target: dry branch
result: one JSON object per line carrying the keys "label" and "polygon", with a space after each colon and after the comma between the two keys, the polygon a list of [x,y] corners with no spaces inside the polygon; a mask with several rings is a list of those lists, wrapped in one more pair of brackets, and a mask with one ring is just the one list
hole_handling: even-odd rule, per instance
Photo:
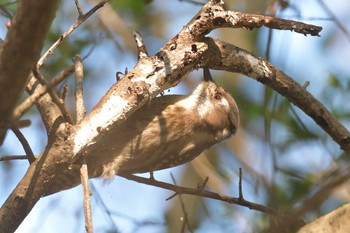
{"label": "dry branch", "polygon": [[[48,84],[44,83],[42,88],[41,88],[36,91],[18,106],[16,108],[13,112],[12,116],[12,119],[18,119],[24,115],[32,106],[38,102],[39,98],[40,98],[47,93],[51,91],[52,93],[52,89],[62,82],[64,79],[74,71],[74,67],[72,66],[61,72],[48,83]],[[50,95],[52,99],[53,95],[53,93]],[[34,76],[29,76],[32,77]]]}
{"label": "dry branch", "polygon": [[90,200],[91,192],[89,185],[88,176],[88,168],[86,164],[83,164],[80,169],[80,174],[82,183],[83,191],[83,203],[84,207],[85,223],[86,232],[89,233],[93,233],[92,215],[91,204]]}
{"label": "dry branch", "polygon": [[350,226],[350,220],[349,222],[350,214],[350,204],[345,204],[347,205],[342,206],[335,210],[325,215],[306,225],[300,229],[297,233],[328,233],[330,232],[345,233],[349,232]]}
{"label": "dry branch", "polygon": [[241,73],[260,82],[276,91],[298,107],[310,117],[324,130],[330,135],[333,139],[346,153],[350,154],[350,133],[328,110],[325,106],[321,103],[301,85],[285,74],[266,60],[255,56],[255,55],[228,43],[218,40],[214,40],[210,38],[206,38],[208,49],[206,54],[204,54],[202,63],[213,69],[222,70]]}
{"label": "dry branch", "polygon": [[205,190],[206,189],[197,189],[184,187],[171,184],[159,181],[156,180],[133,175],[122,175],[124,178],[135,181],[141,183],[150,185],[169,190],[176,192],[172,196],[184,194],[191,195],[208,198],[222,201],[230,204],[234,204],[246,207],[250,209],[255,210],[269,214],[278,217],[288,219],[292,217],[273,209],[266,206],[255,203],[248,201],[241,197],[237,198]]}
{"label": "dry branch", "polygon": [[6,38],[0,51],[0,98],[1,102],[0,109],[0,145],[1,145],[8,127],[7,123],[10,119],[11,114],[17,101],[24,89],[29,75],[36,63],[44,44],[44,41],[53,19],[58,5],[58,0],[46,1],[47,0],[27,1],[23,0],[18,2],[18,8],[16,14],[13,19]]}
{"label": "dry branch", "polygon": [[75,64],[75,87],[76,107],[76,121],[78,125],[83,119],[86,111],[84,103],[83,92],[83,66],[81,57],[78,55],[74,57],[73,60]]}
{"label": "dry branch", "polygon": [[102,0],[97,4],[90,10],[86,13],[82,15],[80,14],[83,12],[79,11],[79,16],[76,22],[65,32],[59,37],[56,41],[44,54],[39,60],[37,63],[36,67],[39,68],[42,66],[42,65],[50,55],[52,55],[55,49],[60,45],[63,40],[67,37],[77,28],[86,20],[92,15],[99,9],[105,5],[109,0]]}
{"label": "dry branch", "polygon": [[36,158],[28,142],[22,133],[19,129],[15,127],[11,127],[11,129],[21,143],[24,150],[26,154],[26,156],[29,162],[30,163],[34,162]]}

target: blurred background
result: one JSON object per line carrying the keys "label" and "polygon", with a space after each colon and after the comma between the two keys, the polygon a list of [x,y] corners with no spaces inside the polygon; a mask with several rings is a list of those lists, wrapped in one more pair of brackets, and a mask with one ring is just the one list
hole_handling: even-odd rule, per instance
{"label": "blurred background", "polygon": [[[243,192],[245,199],[288,213],[296,212],[308,222],[350,201],[349,179],[350,161],[334,141],[305,114],[282,97],[249,77],[221,71],[211,71],[215,81],[229,91],[239,105],[241,124],[237,135],[207,151],[190,163],[176,168],[155,172],[156,179],[172,183],[171,173],[179,185],[195,188],[209,176],[206,189],[238,198],[239,167],[243,169]],[[305,1],[291,0],[225,0],[226,9],[273,16],[305,22],[323,27],[319,37],[310,37],[288,31],[271,30],[264,28],[250,31],[242,29],[218,29],[208,35],[233,44],[268,60],[299,83],[311,82],[307,89],[318,99],[349,129],[350,121],[350,2],[345,0],[309,0]],[[84,58],[84,94],[88,112],[93,107],[116,80],[116,71],[124,72],[126,66],[130,71],[137,62],[136,47],[132,35],[133,29],[140,32],[150,55],[153,55],[188,23],[206,1],[174,0],[111,0],[69,36],[55,51],[41,69],[47,80],[72,64],[72,57],[78,53]],[[94,228],[96,232],[148,233],[163,232],[181,232],[185,215],[178,197],[165,201],[173,192],[116,177],[110,181],[99,179],[91,180],[93,194],[92,203]],[[193,196],[181,195],[189,221],[185,232],[277,232],[279,222],[267,214],[218,201]],[[41,199],[17,231],[21,233],[85,232],[81,185],[73,189],[61,192]],[[28,168],[28,161],[0,162],[0,205],[4,202]],[[44,51],[77,20],[78,16],[74,1],[61,1],[60,6],[45,45]],[[40,154],[46,144],[47,139],[44,127],[35,107],[23,118],[31,120],[32,125],[22,130],[36,155]],[[165,94],[189,94],[202,79],[202,70],[193,72],[178,85]],[[6,23],[15,12],[17,1],[0,0],[0,37],[4,39],[7,31]],[[24,151],[13,133],[9,131],[4,144],[0,149],[0,155],[23,155]],[[73,78],[65,80],[69,87],[66,104],[73,116],[75,111]],[[85,13],[100,1],[98,0],[80,0],[81,7]],[[56,88],[61,93],[63,84]]]}

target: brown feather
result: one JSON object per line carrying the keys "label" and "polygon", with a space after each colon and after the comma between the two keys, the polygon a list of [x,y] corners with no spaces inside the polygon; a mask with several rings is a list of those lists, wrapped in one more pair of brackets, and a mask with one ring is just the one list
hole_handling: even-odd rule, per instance
{"label": "brown feather", "polygon": [[[190,96],[171,95],[155,98],[150,104],[140,108],[121,125],[108,131],[103,135],[104,139],[102,144],[96,145],[92,144],[85,152],[90,156],[86,157],[90,178],[102,176],[108,178],[120,174],[128,174],[150,172],[179,165],[192,160],[205,150],[227,138],[236,132],[239,122],[238,109],[234,100],[224,89],[209,81],[203,81]],[[77,166],[72,166],[72,169],[56,180],[60,180],[66,184],[59,187],[69,188],[79,184],[79,165],[81,161],[76,161]],[[55,192],[54,185],[46,195]]]}

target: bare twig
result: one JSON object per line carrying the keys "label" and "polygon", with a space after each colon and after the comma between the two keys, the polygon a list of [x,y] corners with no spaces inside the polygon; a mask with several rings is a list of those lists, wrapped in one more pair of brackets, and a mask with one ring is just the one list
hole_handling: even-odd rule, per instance
{"label": "bare twig", "polygon": [[79,16],[78,18],[81,18],[83,16],[83,12],[82,11],[78,0],[74,0],[75,2],[75,3]]}
{"label": "bare twig", "polygon": [[[73,121],[71,117],[64,104],[64,100],[63,102],[52,89],[48,89],[48,91],[47,91],[50,96],[52,100],[57,106],[60,110],[60,111],[64,118],[67,123],[73,124]],[[57,75],[53,78],[51,82],[56,79],[58,80],[63,79],[69,75],[73,72],[73,68],[72,66],[62,71]],[[42,86],[46,87],[46,82],[44,78],[41,74],[39,70],[40,69],[34,69],[34,74],[36,78],[38,78],[39,82],[41,82]]]}
{"label": "bare twig", "polygon": [[[84,118],[85,110],[83,95],[83,66],[81,56],[77,55],[73,58],[75,70],[75,85],[76,107],[76,121],[78,125],[82,120]],[[91,191],[89,187],[88,176],[88,167],[86,163],[86,158],[84,157],[83,163],[80,169],[81,180],[83,188],[84,198],[84,209],[85,219],[86,225],[85,225],[87,233],[93,233],[92,220],[92,214],[90,200]]]}
{"label": "bare twig", "polygon": [[89,187],[88,174],[88,169],[86,163],[86,162],[81,166],[80,171],[80,173],[83,190],[84,198],[83,197],[84,201],[83,200],[84,205],[85,225],[85,226],[87,233],[93,233],[92,218],[91,204],[90,201],[91,191]]}
{"label": "bare twig", "polygon": [[86,111],[84,104],[83,91],[83,66],[81,57],[78,55],[73,58],[73,59],[75,66],[75,86],[76,106],[76,121],[78,125],[83,119]]}
{"label": "bare twig", "polygon": [[242,168],[239,168],[239,198],[240,200],[244,200],[242,189]]}
{"label": "bare twig", "polygon": [[[179,37],[184,37],[190,32],[194,39],[207,34],[211,31],[218,28],[243,28],[250,29],[259,28],[263,26],[273,29],[294,31],[306,35],[319,36],[319,32],[323,29],[321,27],[300,22],[267,16],[233,11],[226,11],[223,6],[223,1],[209,1],[193,19],[190,23],[186,25],[184,30],[179,33]],[[205,23],[206,27],[202,27]]]}
{"label": "bare twig", "polygon": [[44,0],[28,1],[20,0],[14,17],[1,49],[0,54],[0,98],[1,102],[0,107],[0,145],[2,144],[7,130],[6,126],[6,122],[11,119],[11,115],[16,105],[18,100],[22,93],[27,81],[27,78],[39,57],[46,37],[58,6],[58,0],[48,1]]}
{"label": "bare twig", "polygon": [[27,156],[27,158],[30,164],[36,160],[36,157],[35,157],[33,152],[28,142],[24,136],[19,129],[15,127],[11,127],[11,129],[18,139],[22,145],[23,148]]}
{"label": "bare twig", "polygon": [[119,71],[117,72],[116,73],[116,80],[117,82],[121,80],[122,76],[121,78],[121,75],[125,76],[128,72],[128,68],[126,66],[124,73]]}
{"label": "bare twig", "polygon": [[147,50],[145,46],[142,38],[139,32],[135,31],[134,32],[134,38],[136,42],[138,55],[138,59],[144,58],[149,56]]}
{"label": "bare twig", "polygon": [[209,180],[209,177],[207,176],[204,181],[200,184],[198,186],[198,190],[204,190],[204,189],[206,186]]}
{"label": "bare twig", "polygon": [[219,200],[225,202],[242,206],[247,207],[250,209],[266,213],[277,217],[284,218],[290,218],[290,215],[285,214],[273,209],[266,206],[251,202],[237,198],[205,190],[196,189],[179,186],[155,180],[137,176],[133,175],[123,174],[121,176],[127,179],[146,184],[169,190],[174,191],[177,195],[181,194],[185,194],[203,197],[213,199]]}
{"label": "bare twig", "polygon": [[[70,74],[74,71],[74,66],[72,66],[68,68],[61,72],[55,77],[46,85],[44,84],[43,88],[37,91],[36,91],[18,106],[17,106],[12,115],[12,119],[18,119],[23,116],[25,112],[33,106],[38,100],[42,96],[47,93],[61,82]],[[67,117],[69,119],[71,119],[67,111],[63,105],[62,101],[60,101],[58,97],[54,93],[50,95],[53,100],[57,98],[58,99],[54,102],[59,102],[58,106],[64,115],[69,116],[69,118]],[[38,80],[40,80],[40,82],[45,83],[45,80],[40,76],[42,75],[37,75]],[[69,121],[67,122],[72,121],[71,120],[67,120]]]}
{"label": "bare twig", "polygon": [[42,66],[42,65],[50,55],[52,55],[54,51],[65,38],[69,35],[87,19],[95,12],[106,4],[109,0],[102,0],[90,10],[86,13],[80,16],[76,22],[66,31],[61,35],[58,39],[44,54],[39,60],[36,67],[39,68]]}
{"label": "bare twig", "polygon": [[18,120],[10,122],[10,126],[16,127],[18,128],[22,128],[29,127],[31,125],[31,121],[29,119],[25,119],[23,120]]}
{"label": "bare twig", "polygon": [[[188,214],[185,207],[181,194],[179,195],[178,196],[178,197],[180,201],[182,211],[184,216],[183,218],[183,222],[182,227],[180,232],[182,233],[186,232],[185,231],[187,225],[189,231],[193,233],[193,231],[190,225],[189,219],[188,218]],[[174,185],[178,185],[176,183],[176,181],[172,173],[170,173],[172,181],[173,181]]]}
{"label": "bare twig", "polygon": [[310,85],[310,81],[306,81],[303,85],[303,88],[306,89],[308,89],[306,88]]}
{"label": "bare twig", "polygon": [[4,161],[19,160],[24,160],[28,159],[28,156],[24,155],[11,155],[7,156],[2,156],[0,157],[0,161]]}
{"label": "bare twig", "polygon": [[233,72],[238,72],[256,80],[268,86],[287,98],[292,103],[298,107],[309,116],[335,140],[345,152],[350,153],[350,133],[331,113],[326,107],[302,86],[266,60],[259,58],[248,52],[231,44],[218,40],[214,40],[210,38],[204,38],[209,47],[208,53],[204,56],[203,63],[211,69],[223,70]]}

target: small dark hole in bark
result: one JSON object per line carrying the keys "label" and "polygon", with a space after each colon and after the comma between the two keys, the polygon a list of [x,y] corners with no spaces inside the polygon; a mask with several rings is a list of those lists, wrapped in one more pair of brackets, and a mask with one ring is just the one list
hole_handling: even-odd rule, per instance
{"label": "small dark hole in bark", "polygon": [[197,48],[196,44],[192,44],[191,47],[191,51],[193,52],[197,52]]}

